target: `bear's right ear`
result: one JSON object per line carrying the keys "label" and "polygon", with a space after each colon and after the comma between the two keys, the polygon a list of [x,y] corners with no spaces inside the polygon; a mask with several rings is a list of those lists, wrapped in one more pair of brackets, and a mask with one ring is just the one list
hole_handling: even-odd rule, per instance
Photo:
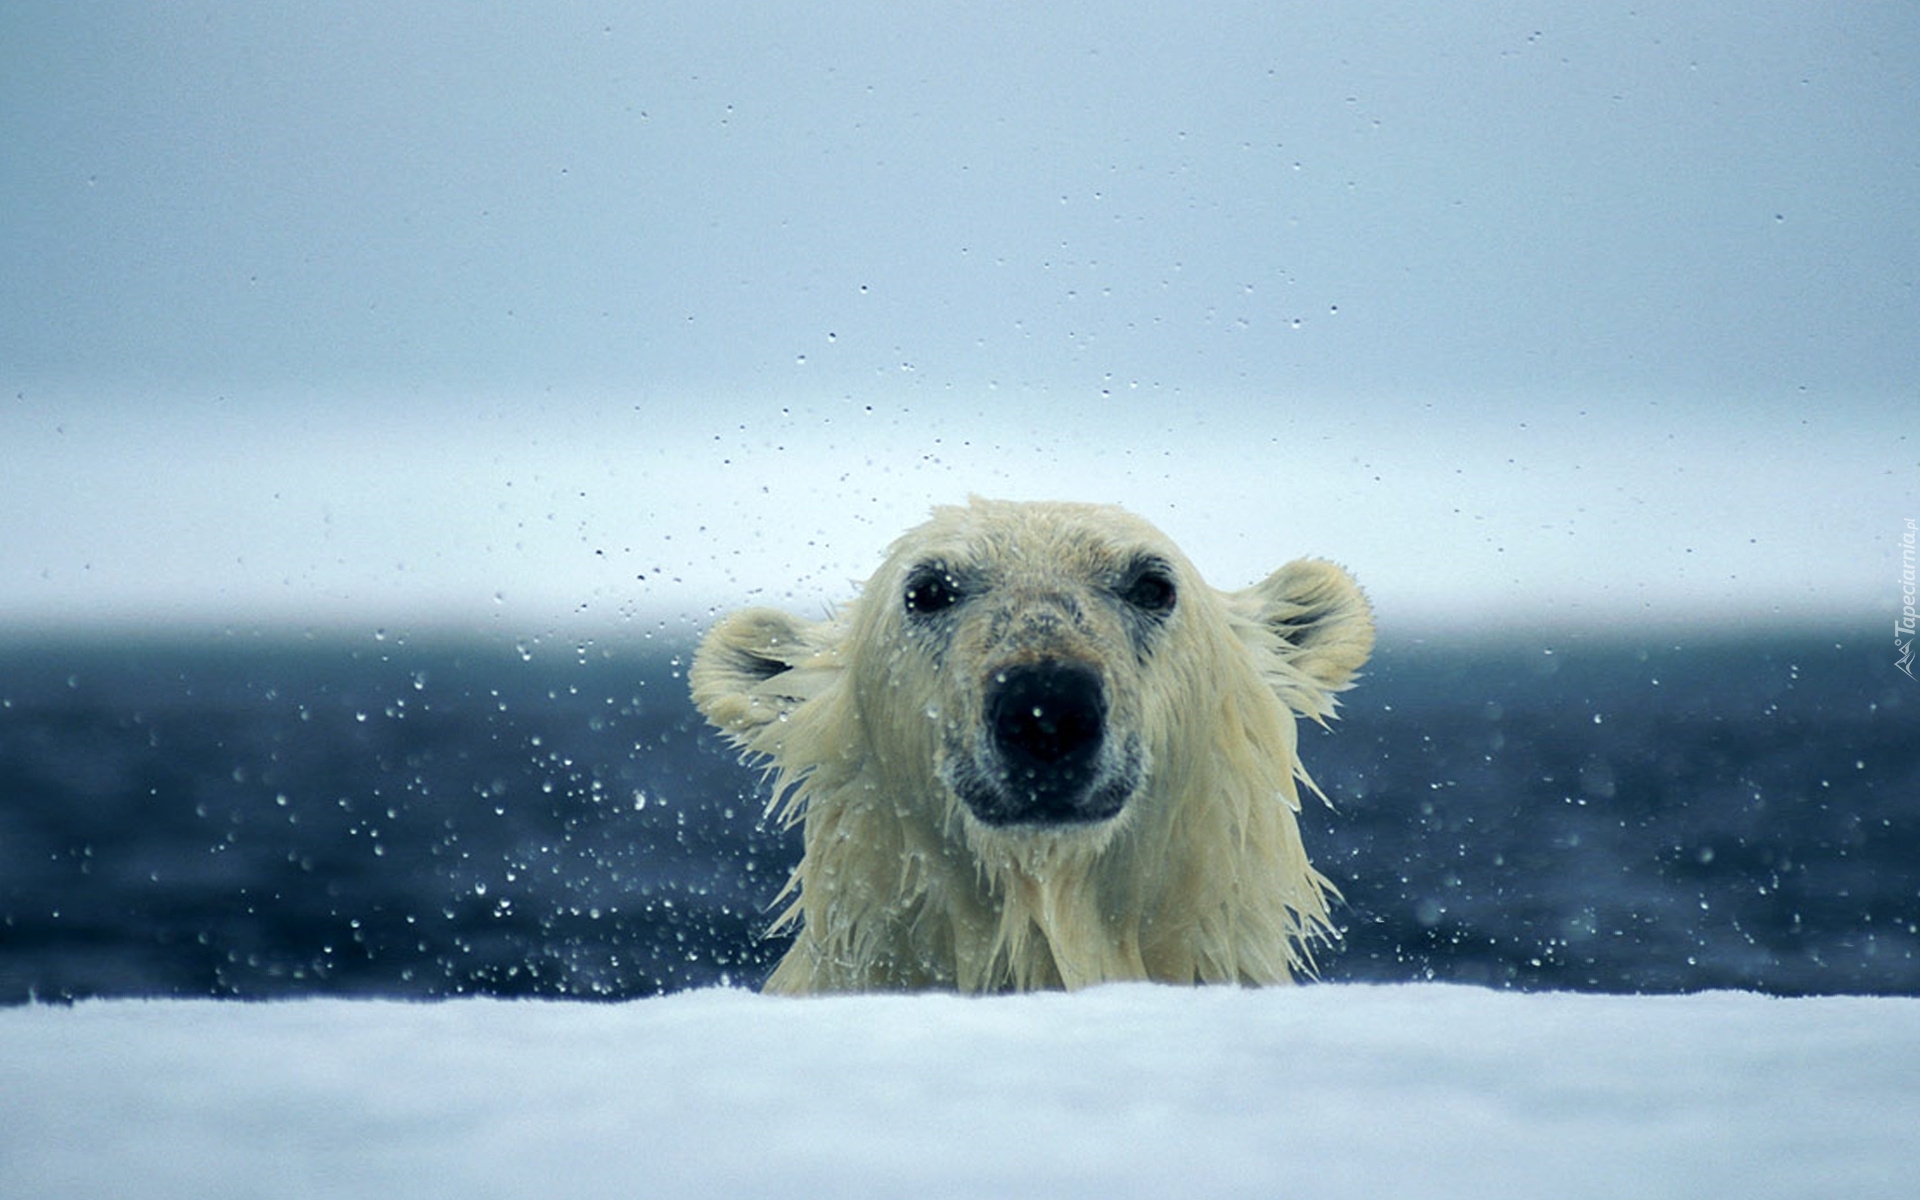
{"label": "bear's right ear", "polygon": [[757,730],[789,713],[822,690],[841,671],[830,623],[806,621],[773,609],[757,608],[734,613],[713,627],[699,644],[689,674],[693,700],[707,720],[738,743],[750,738]]}

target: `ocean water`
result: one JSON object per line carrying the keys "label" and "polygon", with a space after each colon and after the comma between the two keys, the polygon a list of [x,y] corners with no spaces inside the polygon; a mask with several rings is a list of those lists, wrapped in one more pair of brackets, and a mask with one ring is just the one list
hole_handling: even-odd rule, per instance
{"label": "ocean water", "polygon": [[[702,724],[685,695],[683,645],[548,642],[526,644],[235,637],[15,643],[0,649],[0,1003],[103,996],[524,995],[613,999],[714,984],[757,985],[783,946],[764,936],[770,906],[798,852],[796,836],[761,820],[766,785]],[[1920,993],[1920,687],[1896,671],[1879,638],[1675,636],[1385,645],[1331,730],[1303,729],[1303,756],[1334,804],[1309,803],[1302,821],[1311,856],[1340,887],[1342,939],[1317,953],[1323,980],[1451,980],[1523,989],[1654,992],[1740,987],[1781,994]]]}

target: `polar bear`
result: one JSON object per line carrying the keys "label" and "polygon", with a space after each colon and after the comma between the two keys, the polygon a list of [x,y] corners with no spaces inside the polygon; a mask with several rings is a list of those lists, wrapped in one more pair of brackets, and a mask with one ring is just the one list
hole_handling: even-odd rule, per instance
{"label": "polar bear", "polygon": [[803,856],[780,897],[790,902],[773,926],[796,937],[765,985],[773,993],[940,989],[974,992],[1078,987],[1110,981],[1282,983],[1311,966],[1310,943],[1329,936],[1328,883],[1307,861],[1296,821],[1301,785],[1319,794],[1297,758],[1296,714],[1324,723],[1373,648],[1372,610],[1350,574],[1329,562],[1301,559],[1239,593],[1212,590],[1166,535],[1114,506],[975,500],[941,509],[897,541],[857,599],[820,622],[755,608],[725,617],[702,640],[689,673],[694,702],[709,721],[775,776],[771,811],[803,827]]}

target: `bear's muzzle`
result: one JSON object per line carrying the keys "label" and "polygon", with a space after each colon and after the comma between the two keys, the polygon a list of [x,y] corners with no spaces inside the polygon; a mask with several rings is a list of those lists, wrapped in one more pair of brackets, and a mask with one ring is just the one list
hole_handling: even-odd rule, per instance
{"label": "bear's muzzle", "polygon": [[977,819],[990,826],[1084,824],[1115,817],[1136,788],[1138,756],[1109,746],[1107,689],[1099,672],[1084,663],[1051,659],[1007,667],[991,676],[983,703],[984,735],[972,754],[962,756],[949,783]]}

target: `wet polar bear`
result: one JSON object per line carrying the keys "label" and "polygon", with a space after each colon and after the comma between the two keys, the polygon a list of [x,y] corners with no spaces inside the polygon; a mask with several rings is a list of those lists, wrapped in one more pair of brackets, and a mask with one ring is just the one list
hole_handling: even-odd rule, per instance
{"label": "wet polar bear", "polygon": [[1167,538],[1143,520],[1111,506],[974,500],[944,509],[897,541],[858,599],[819,623],[759,608],[728,616],[703,639],[690,670],[694,700],[707,719],[775,773],[774,804],[786,821],[804,823],[804,853],[782,896],[792,900],[774,927],[797,935],[765,986],[772,993],[941,988],[972,992],[1079,986],[1115,981],[1282,983],[1309,963],[1307,943],[1328,934],[1327,883],[1306,859],[1296,822],[1300,784],[1317,792],[1297,758],[1296,713],[1323,723],[1373,647],[1372,613],[1350,574],[1326,561],[1296,560],[1244,592],[1215,592]]}

